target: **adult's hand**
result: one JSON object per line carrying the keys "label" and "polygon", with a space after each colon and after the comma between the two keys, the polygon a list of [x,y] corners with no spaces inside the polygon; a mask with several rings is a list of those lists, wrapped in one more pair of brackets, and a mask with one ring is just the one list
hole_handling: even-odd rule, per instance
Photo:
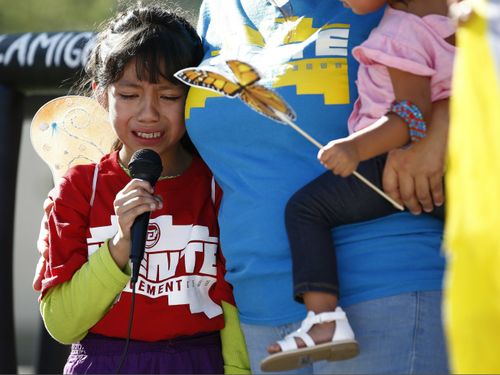
{"label": "adult's hand", "polygon": [[428,212],[432,211],[435,206],[441,206],[444,202],[444,194],[443,179],[445,167],[445,160],[449,117],[448,100],[443,100],[433,104],[432,115],[428,131],[427,137],[405,149],[399,149],[389,152],[383,175],[383,185],[385,192],[397,201],[403,204],[414,214],[419,214],[423,211]]}

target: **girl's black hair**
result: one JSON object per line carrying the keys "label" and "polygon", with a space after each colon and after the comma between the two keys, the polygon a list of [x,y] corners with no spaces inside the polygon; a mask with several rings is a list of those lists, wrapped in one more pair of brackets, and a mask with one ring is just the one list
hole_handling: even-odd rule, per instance
{"label": "girl's black hair", "polygon": [[[106,23],[102,31],[97,34],[94,45],[85,68],[85,77],[78,88],[80,92],[89,92],[93,84],[97,84],[97,90],[104,90],[111,84],[121,78],[125,67],[131,60],[135,59],[137,78],[153,83],[158,83],[161,76],[177,86],[183,84],[172,75],[178,70],[199,65],[203,56],[203,49],[201,41],[194,28],[184,17],[179,14],[179,10],[171,11],[164,7],[157,4],[143,6],[139,4],[130,7]],[[181,142],[186,149],[194,152],[194,148],[186,133]],[[112,149],[118,149],[122,144],[116,143]]]}
{"label": "girl's black hair", "polygon": [[199,65],[203,56],[203,50],[201,41],[195,30],[188,21],[176,12],[171,11],[159,5],[142,6],[136,5],[120,13],[106,24],[104,29],[97,35],[95,44],[86,66],[86,74],[89,80],[104,88],[121,78],[124,68],[132,58],[136,58],[136,64],[138,79],[157,83],[160,76],[175,84],[181,83],[172,76],[175,72],[183,68]]}

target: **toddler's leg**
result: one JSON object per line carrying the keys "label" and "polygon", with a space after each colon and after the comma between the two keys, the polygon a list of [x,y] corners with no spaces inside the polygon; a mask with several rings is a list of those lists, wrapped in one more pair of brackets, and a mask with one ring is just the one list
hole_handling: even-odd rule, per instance
{"label": "toddler's leg", "polygon": [[[338,294],[337,265],[331,229],[337,226],[371,219],[397,212],[393,206],[354,176],[343,178],[335,175],[331,172],[327,171],[294,194],[287,204],[285,215],[286,226],[292,254],[294,285],[294,297],[299,301],[303,301],[302,294],[308,291],[324,292],[335,296]],[[385,155],[367,161],[360,164],[358,171],[375,184],[381,186],[381,175],[385,162]]]}

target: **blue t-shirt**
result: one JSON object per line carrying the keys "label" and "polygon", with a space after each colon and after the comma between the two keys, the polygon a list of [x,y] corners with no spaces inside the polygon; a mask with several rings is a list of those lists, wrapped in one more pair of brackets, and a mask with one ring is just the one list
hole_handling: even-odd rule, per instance
{"label": "blue t-shirt", "polygon": [[[237,98],[231,99],[203,89],[191,88],[186,107],[187,128],[191,138],[223,189],[223,198],[219,215],[221,246],[226,259],[227,279],[232,285],[242,321],[249,324],[277,325],[303,319],[305,307],[293,301],[291,260],[284,222],[284,208],[290,196],[301,187],[325,171],[316,158],[318,149],[290,127],[271,120],[252,110]],[[260,84],[274,88],[296,111],[298,125],[321,143],[347,135],[347,120],[357,95],[355,80],[358,66],[351,53],[352,48],[361,43],[380,19],[382,11],[366,16],[356,16],[338,1],[326,0],[294,0],[280,9],[265,0],[224,0],[205,0],[201,8],[199,31],[204,40],[205,58],[202,66],[217,70],[234,80],[224,62],[230,59],[242,60],[254,66],[261,76]],[[443,223],[426,215],[415,217],[406,212],[371,221],[338,228],[333,232],[337,250],[340,284],[341,304],[345,305],[408,291],[441,289],[444,263],[440,250]]]}

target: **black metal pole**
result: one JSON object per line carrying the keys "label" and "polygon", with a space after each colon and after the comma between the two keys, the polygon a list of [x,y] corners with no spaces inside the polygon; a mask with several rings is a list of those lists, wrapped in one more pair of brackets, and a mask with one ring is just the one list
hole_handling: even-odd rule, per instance
{"label": "black metal pole", "polygon": [[[36,90],[46,92],[50,89],[64,90],[70,87],[86,62],[90,50],[93,44],[94,32],[49,32],[48,33],[0,34],[0,170],[2,174],[0,178],[0,195],[2,202],[0,206],[0,242],[2,258],[0,262],[0,294],[1,298],[0,319],[0,374],[13,374],[17,372],[17,364],[14,329],[13,296],[13,229],[17,169],[23,112],[21,91]],[[42,326],[42,333],[40,341],[40,353],[35,367],[38,373],[52,373],[61,372],[69,350],[68,346],[60,345],[51,338]],[[28,264],[30,275],[33,268]]]}
{"label": "black metal pole", "polygon": [[17,170],[20,142],[20,138],[22,127],[22,95],[10,86],[0,84],[0,169],[1,173],[0,194],[2,201],[0,205],[0,239],[2,259],[0,263],[0,294],[3,303],[0,312],[0,373],[17,373],[17,363],[14,328],[13,278],[13,239],[14,217]]}

